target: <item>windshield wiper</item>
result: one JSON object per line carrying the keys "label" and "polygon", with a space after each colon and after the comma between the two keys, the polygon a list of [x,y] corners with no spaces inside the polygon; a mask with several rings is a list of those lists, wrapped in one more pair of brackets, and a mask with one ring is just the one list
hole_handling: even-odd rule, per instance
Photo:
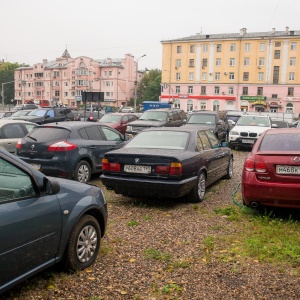
{"label": "windshield wiper", "polygon": [[37,141],[37,139],[33,138],[35,137],[27,136],[29,138],[35,141]]}

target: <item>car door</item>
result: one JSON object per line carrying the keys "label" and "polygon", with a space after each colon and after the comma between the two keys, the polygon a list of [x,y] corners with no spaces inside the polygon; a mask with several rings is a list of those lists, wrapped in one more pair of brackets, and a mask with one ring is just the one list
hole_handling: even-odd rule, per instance
{"label": "car door", "polygon": [[2,127],[0,131],[0,147],[4,149],[9,152],[14,154],[16,149],[16,143],[27,134],[26,130],[23,128],[21,124],[14,123],[12,124],[7,124],[3,126]]}
{"label": "car door", "polygon": [[56,195],[46,195],[39,191],[35,179],[24,169],[23,169],[14,162],[0,157],[0,235],[1,239],[0,248],[0,288],[6,283],[31,271],[36,268],[54,263],[57,250],[60,242],[62,217],[59,203]]}

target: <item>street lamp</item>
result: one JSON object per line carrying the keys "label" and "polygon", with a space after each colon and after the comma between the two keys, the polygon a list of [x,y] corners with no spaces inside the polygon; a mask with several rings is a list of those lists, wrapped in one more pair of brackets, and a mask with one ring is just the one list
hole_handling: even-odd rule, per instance
{"label": "street lamp", "polygon": [[2,110],[4,110],[4,85],[7,84],[12,83],[15,81],[12,81],[8,82],[2,83],[2,88],[1,92],[2,98]]}
{"label": "street lamp", "polygon": [[146,54],[143,55],[137,59],[136,60],[136,76],[135,85],[135,89],[134,104],[134,112],[136,112],[137,96],[137,85],[138,81],[137,83],[138,68],[138,63],[139,59],[146,56]]}

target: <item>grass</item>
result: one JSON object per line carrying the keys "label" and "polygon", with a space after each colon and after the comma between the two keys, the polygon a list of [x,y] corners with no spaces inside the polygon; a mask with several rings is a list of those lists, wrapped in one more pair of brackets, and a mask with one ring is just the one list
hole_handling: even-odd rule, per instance
{"label": "grass", "polygon": [[162,252],[154,248],[150,248],[145,250],[144,254],[146,258],[151,259],[157,260],[164,261],[166,262],[171,260],[171,254]]}

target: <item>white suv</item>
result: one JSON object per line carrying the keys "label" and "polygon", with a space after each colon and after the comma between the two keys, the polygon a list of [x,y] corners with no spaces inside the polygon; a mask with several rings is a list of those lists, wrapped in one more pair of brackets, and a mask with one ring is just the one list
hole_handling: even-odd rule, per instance
{"label": "white suv", "polygon": [[252,147],[252,146],[263,132],[268,129],[272,128],[272,124],[270,116],[265,115],[244,115],[239,118],[236,124],[232,129],[229,134],[229,139],[228,144],[231,149],[233,149],[236,147]]}

